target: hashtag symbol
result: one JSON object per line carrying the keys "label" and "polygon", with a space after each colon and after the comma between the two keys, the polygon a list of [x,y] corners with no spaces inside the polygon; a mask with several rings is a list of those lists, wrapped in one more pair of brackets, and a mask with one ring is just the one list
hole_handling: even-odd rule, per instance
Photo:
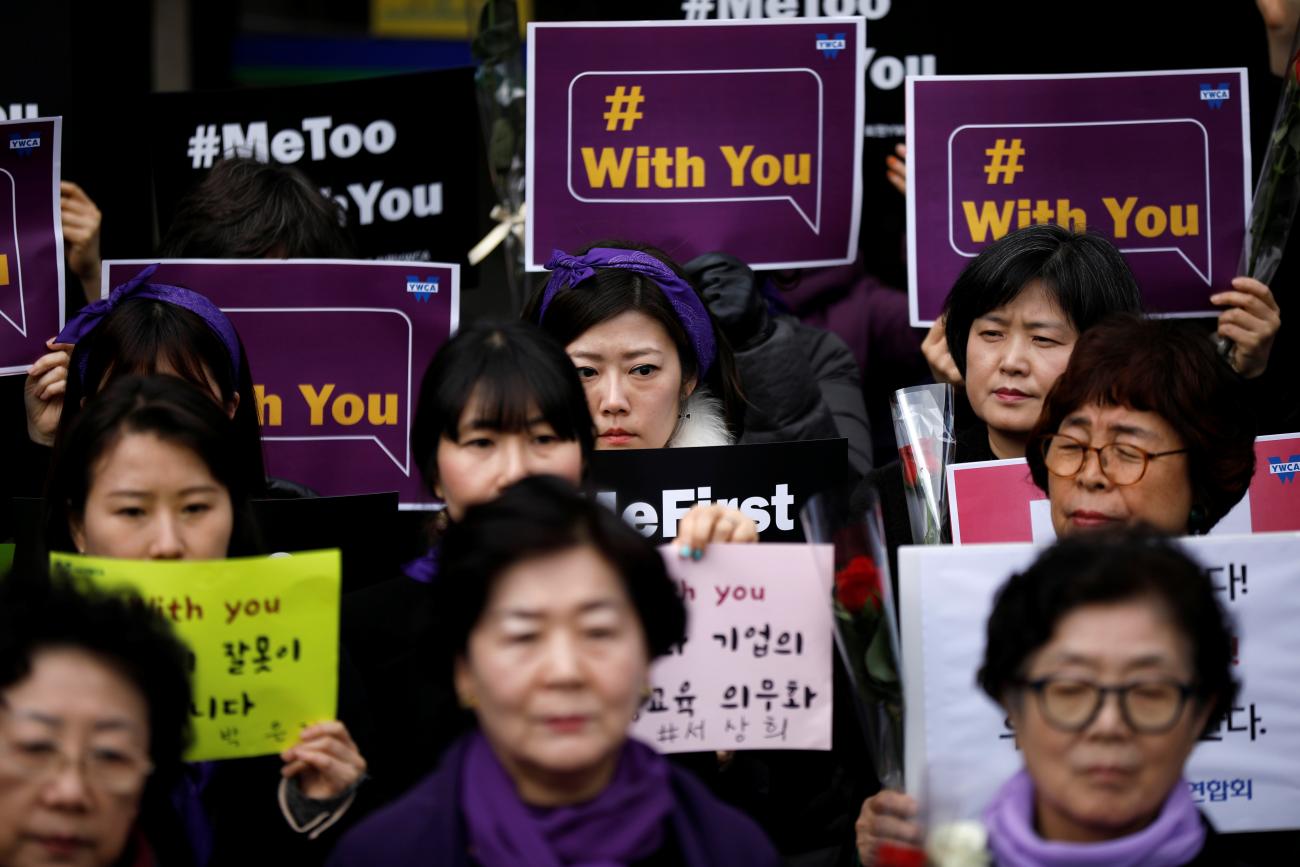
{"label": "hashtag symbol", "polygon": [[1006,139],[998,138],[993,148],[985,149],[985,154],[991,158],[988,164],[983,167],[988,176],[987,184],[992,185],[999,183],[997,179],[998,175],[1002,175],[1003,179],[1000,183],[1009,184],[1014,182],[1015,174],[1023,171],[1023,167],[1019,162],[1019,158],[1026,154],[1021,145],[1021,139],[1013,139],[1010,147],[1007,147]]}
{"label": "hashtag symbol", "polygon": [[604,113],[603,117],[607,122],[606,131],[614,131],[618,128],[618,124],[622,122],[622,131],[630,131],[635,121],[643,118],[643,113],[635,109],[646,99],[641,93],[640,85],[633,86],[628,93],[623,85],[619,85],[613,94],[605,97],[605,101],[612,107]]}
{"label": "hashtag symbol", "polygon": [[192,159],[192,169],[210,168],[214,160],[220,153],[220,144],[221,140],[217,133],[215,125],[207,125],[199,124],[194,135],[189,140],[186,155]]}
{"label": "hashtag symbol", "polygon": [[713,0],[683,0],[681,7],[685,20],[702,20],[707,19],[714,8],[716,4]]}

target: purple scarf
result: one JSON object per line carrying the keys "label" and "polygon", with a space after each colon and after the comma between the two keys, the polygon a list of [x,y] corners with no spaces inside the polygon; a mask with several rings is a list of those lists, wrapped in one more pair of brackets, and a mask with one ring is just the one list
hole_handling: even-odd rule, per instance
{"label": "purple scarf", "polygon": [[1140,831],[1124,837],[1097,843],[1058,842],[1043,840],[1034,829],[1034,786],[1029,774],[1023,769],[1003,785],[985,810],[983,818],[989,834],[990,847],[998,867],[1177,867],[1193,860],[1205,844],[1205,828],[1185,781],[1180,779],[1167,799],[1155,821]]}
{"label": "purple scarf", "polygon": [[619,867],[651,856],[662,846],[664,827],[674,806],[667,762],[650,748],[629,738],[624,744],[612,782],[591,802],[544,810],[528,806],[519,799],[514,784],[481,732],[471,738],[462,772],[460,801],[473,857],[485,867]]}
{"label": "purple scarf", "polygon": [[437,578],[439,566],[438,554],[439,550],[436,546],[428,549],[425,554],[408,562],[402,566],[402,572],[409,578],[418,582],[428,584]]}

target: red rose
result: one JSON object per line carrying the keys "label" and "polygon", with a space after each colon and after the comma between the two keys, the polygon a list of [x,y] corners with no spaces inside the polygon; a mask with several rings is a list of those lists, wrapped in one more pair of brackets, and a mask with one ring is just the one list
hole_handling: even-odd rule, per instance
{"label": "red rose", "polygon": [[910,488],[915,487],[917,476],[917,466],[915,457],[910,446],[905,445],[899,448],[899,452],[903,475],[904,485]]}
{"label": "red rose", "polygon": [[881,607],[881,575],[873,560],[865,556],[857,556],[835,574],[835,597],[848,611],[856,613],[864,610],[869,602],[877,612]]}
{"label": "red rose", "polygon": [[1291,64],[1294,80],[1295,78],[1296,83],[1300,84],[1300,52],[1298,52],[1292,59]]}

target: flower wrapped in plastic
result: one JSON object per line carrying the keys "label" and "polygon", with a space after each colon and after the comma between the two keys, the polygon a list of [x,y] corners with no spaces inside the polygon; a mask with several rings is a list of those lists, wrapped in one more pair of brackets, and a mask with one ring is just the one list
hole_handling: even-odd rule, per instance
{"label": "flower wrapped in plastic", "polygon": [[1281,261],[1300,201],[1300,30],[1291,45],[1291,58],[1283,75],[1283,87],[1251,208],[1239,272],[1267,284],[1271,282]]}
{"label": "flower wrapped in plastic", "polygon": [[938,544],[949,539],[948,503],[945,479],[947,465],[955,458],[955,439],[953,435],[953,388],[946,383],[899,389],[891,399],[891,408],[902,468],[904,485],[913,540],[916,544]]}

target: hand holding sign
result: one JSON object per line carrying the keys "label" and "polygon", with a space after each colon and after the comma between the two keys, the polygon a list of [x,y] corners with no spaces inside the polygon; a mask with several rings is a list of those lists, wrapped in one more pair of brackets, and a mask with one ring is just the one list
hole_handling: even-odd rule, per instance
{"label": "hand holding sign", "polygon": [[1218,307],[1230,307],[1219,315],[1218,335],[1234,343],[1228,360],[1244,378],[1255,378],[1264,372],[1275,336],[1280,327],[1280,309],[1268,286],[1257,280],[1247,277],[1237,277],[1232,282],[1233,290],[1212,295],[1209,300]]}
{"label": "hand holding sign", "polygon": [[55,342],[55,338],[50,338],[45,345],[51,351],[37,359],[29,370],[24,388],[24,400],[27,418],[28,437],[35,443],[46,446],[52,446],[61,415],[73,344]]}

